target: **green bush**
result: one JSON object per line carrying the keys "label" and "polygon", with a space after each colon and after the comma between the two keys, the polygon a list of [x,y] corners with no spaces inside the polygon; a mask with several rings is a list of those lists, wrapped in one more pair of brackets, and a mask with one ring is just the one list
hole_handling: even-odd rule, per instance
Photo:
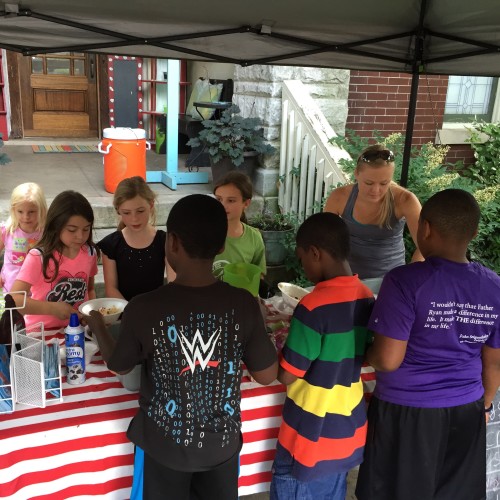
{"label": "green bush", "polygon": [[[471,257],[500,274],[500,186],[497,165],[500,165],[500,124],[485,124],[483,128],[475,127],[480,131],[490,136],[490,140],[485,143],[472,142],[476,160],[475,166],[464,169],[462,161],[455,164],[445,163],[444,159],[449,149],[449,146],[436,146],[431,143],[412,148],[408,179],[408,189],[416,195],[422,204],[435,193],[447,188],[463,189],[473,194],[479,203],[481,210],[481,221],[477,237],[469,245]],[[363,149],[375,141],[384,144],[396,154],[395,180],[400,179],[401,173],[404,136],[396,133],[385,137],[375,131],[372,138],[360,138],[355,132],[346,130],[346,137],[334,137],[331,142],[345,149],[353,159],[341,163],[342,168],[350,175],[354,172],[356,158]],[[414,251],[415,246],[406,228],[405,238],[406,256],[408,263]]]}
{"label": "green bush", "polygon": [[291,281],[295,284],[302,287],[308,287],[314,285],[307,279],[300,261],[296,253],[296,235],[299,227],[303,219],[296,214],[288,214],[287,216],[290,224],[294,227],[294,231],[287,234],[285,241],[286,255],[284,264],[287,270],[292,273],[294,277]]}
{"label": "green bush", "polygon": [[[469,141],[474,151],[475,163],[469,167],[464,171],[464,175],[484,185],[491,186],[500,183],[500,123],[488,123],[481,121],[472,123],[471,135]],[[486,136],[487,140],[483,142],[482,136]]]}

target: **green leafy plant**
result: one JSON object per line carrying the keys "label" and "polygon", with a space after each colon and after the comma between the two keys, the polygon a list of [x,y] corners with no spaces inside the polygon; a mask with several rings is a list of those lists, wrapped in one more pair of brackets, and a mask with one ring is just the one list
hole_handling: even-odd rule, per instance
{"label": "green leafy plant", "polygon": [[287,270],[294,276],[291,282],[297,285],[305,288],[313,285],[313,283],[308,280],[305,274],[301,263],[296,254],[296,235],[298,228],[301,225],[297,222],[292,233],[287,234],[285,239],[286,257],[284,263]]}
{"label": "green leafy plant", "polygon": [[[464,171],[465,176],[485,185],[491,185],[500,183],[500,123],[489,123],[482,121],[472,123],[471,134],[469,140],[474,151],[476,162]],[[486,141],[482,140],[484,136],[488,137]]]}
{"label": "green leafy plant", "polygon": [[258,118],[252,118],[242,117],[238,106],[234,105],[223,111],[220,118],[202,121],[203,129],[199,132],[198,136],[189,140],[187,144],[192,147],[198,147],[202,145],[206,147],[212,163],[217,163],[224,158],[230,158],[235,167],[241,165],[244,160],[244,153],[254,151],[260,154],[272,154],[276,149],[265,141],[263,137],[262,121]]}
{"label": "green leafy plant", "polygon": [[479,204],[481,209],[481,221],[479,227],[478,235],[472,241],[469,247],[472,259],[479,261],[500,275],[500,185],[496,185],[485,187],[474,192],[475,197]]}
{"label": "green leafy plant", "polygon": [[[477,160],[475,165],[464,169],[463,162],[453,164],[444,162],[449,146],[437,146],[430,143],[412,148],[407,188],[415,194],[422,204],[436,192],[449,188],[463,189],[473,194],[479,203],[481,210],[481,220],[477,236],[471,242],[469,246],[471,257],[500,274],[500,184],[498,180],[498,160],[494,161],[495,157],[500,159],[500,125],[486,124],[479,131],[490,135],[491,144],[471,142]],[[361,138],[352,131],[346,131],[346,137],[336,137],[330,141],[344,148],[354,160],[343,161],[341,165],[345,172],[352,175],[356,166],[355,159],[364,148],[375,141],[384,144],[395,153],[396,159],[395,179],[400,179],[404,138],[403,134],[394,134],[384,137],[375,131],[372,138]],[[405,235],[406,259],[408,263],[415,249],[413,241],[407,229]]]}
{"label": "green leafy plant", "polygon": [[249,219],[248,224],[262,231],[283,231],[283,236],[282,243],[285,250],[285,255],[283,264],[291,276],[290,282],[304,287],[312,285],[306,278],[301,264],[295,252],[296,246],[296,234],[301,222],[297,214],[291,213],[287,214],[277,213],[273,213],[266,209],[263,212],[254,216]]}
{"label": "green leafy plant", "polygon": [[265,252],[266,262],[268,266],[274,266],[283,265],[287,255],[287,250],[285,244],[285,240],[288,233],[292,233],[294,228],[290,223],[287,216],[280,213],[272,214],[264,212],[249,220],[249,224],[256,228],[260,231],[265,247]]}
{"label": "green leafy plant", "polygon": [[295,213],[288,213],[286,214],[269,212],[267,208],[260,214],[253,216],[249,221],[250,225],[264,231],[284,231],[283,243],[285,250],[285,256],[283,264],[292,277],[290,282],[303,287],[311,286],[312,284],[306,277],[299,259],[296,254],[296,237],[297,231],[301,223],[304,219],[304,214],[301,216]]}
{"label": "green leafy plant", "polygon": [[294,229],[293,221],[291,216],[287,214],[277,213],[271,213],[263,212],[265,213],[258,214],[252,217],[248,222],[249,225],[263,231],[289,231]]}

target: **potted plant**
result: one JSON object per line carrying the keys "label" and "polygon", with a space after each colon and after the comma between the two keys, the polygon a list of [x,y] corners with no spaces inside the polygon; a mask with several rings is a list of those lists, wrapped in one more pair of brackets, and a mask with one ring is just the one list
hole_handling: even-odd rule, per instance
{"label": "potted plant", "polygon": [[289,247],[294,245],[293,237],[295,232],[295,226],[293,221],[290,216],[279,213],[274,214],[262,213],[251,218],[248,222],[249,225],[259,229],[263,238],[265,247],[266,265],[273,266],[283,265],[289,252]]}
{"label": "potted plant", "polygon": [[203,128],[196,137],[189,140],[187,144],[192,147],[198,147],[202,145],[207,149],[212,167],[212,175],[214,182],[231,170],[238,169],[251,176],[256,164],[257,156],[264,153],[269,154],[274,152],[275,148],[264,141],[261,118],[245,118],[240,115],[240,109],[236,104],[231,107],[223,111],[220,118],[202,121]]}

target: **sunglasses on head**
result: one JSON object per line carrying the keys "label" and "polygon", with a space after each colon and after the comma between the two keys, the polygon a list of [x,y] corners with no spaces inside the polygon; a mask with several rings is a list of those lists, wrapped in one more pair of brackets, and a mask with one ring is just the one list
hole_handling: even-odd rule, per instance
{"label": "sunglasses on head", "polygon": [[383,160],[389,163],[394,161],[395,157],[393,151],[387,150],[378,150],[365,152],[361,157],[361,160],[366,163],[369,163],[378,160]]}

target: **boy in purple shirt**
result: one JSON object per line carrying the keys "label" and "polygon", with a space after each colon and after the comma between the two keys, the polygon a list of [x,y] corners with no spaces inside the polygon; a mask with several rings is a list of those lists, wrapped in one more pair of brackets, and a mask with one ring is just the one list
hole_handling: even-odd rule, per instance
{"label": "boy in purple shirt", "polygon": [[477,233],[480,216],[479,206],[471,194],[457,189],[447,189],[432,196],[422,208],[418,230],[418,246],[426,260],[391,270],[385,277],[368,326],[376,333],[373,345],[367,352],[367,360],[377,371],[377,384],[368,414],[369,427],[364,462],[360,468],[356,493],[359,500],[478,500],[486,497],[485,424],[496,392],[500,384],[500,277],[478,263],[470,263],[466,256],[468,244]]}

